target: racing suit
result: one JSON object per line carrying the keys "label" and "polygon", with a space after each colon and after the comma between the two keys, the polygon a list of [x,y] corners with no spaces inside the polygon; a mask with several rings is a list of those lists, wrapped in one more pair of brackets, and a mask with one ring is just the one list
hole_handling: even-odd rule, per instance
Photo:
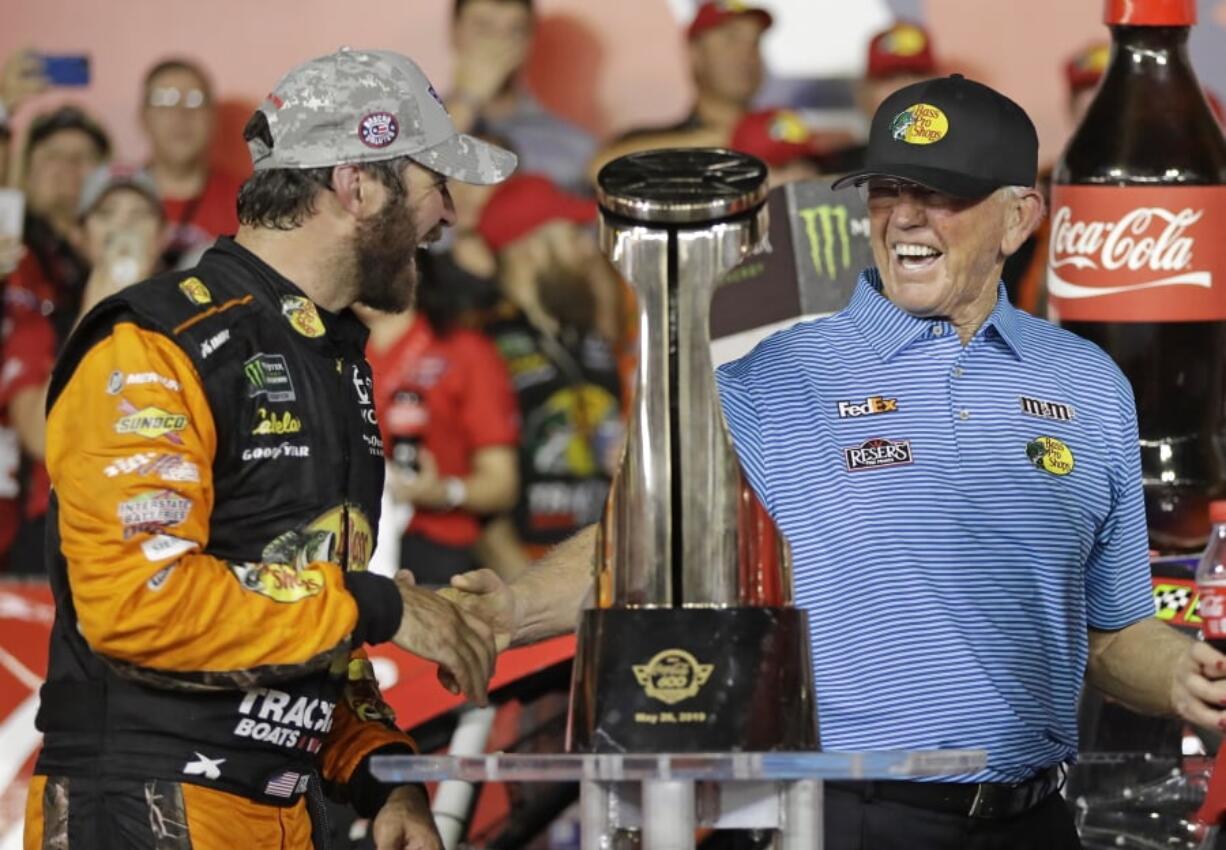
{"label": "racing suit", "polygon": [[318,308],[295,286],[237,243],[223,238],[193,270],[158,276],[107,299],[83,319],[53,373],[49,398],[47,462],[53,485],[49,527],[49,572],[57,610],[37,724],[46,735],[27,806],[26,847],[310,848],[311,817],[320,788],[371,817],[386,798],[386,790],[369,776],[368,755],[412,751],[412,740],[396,728],[361,647],[390,639],[400,624],[402,604],[394,582],[364,571],[374,545],[383,480],[383,454],[364,349],[366,330],[351,313],[331,314]]}

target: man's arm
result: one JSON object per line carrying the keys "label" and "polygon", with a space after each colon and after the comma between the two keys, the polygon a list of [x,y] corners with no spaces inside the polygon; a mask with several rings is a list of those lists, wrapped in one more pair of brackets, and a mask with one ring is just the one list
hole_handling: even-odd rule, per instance
{"label": "man's arm", "polygon": [[1178,675],[1195,641],[1157,619],[1151,618],[1136,622],[1118,631],[1090,630],[1087,681],[1104,693],[1135,711],[1146,714],[1183,713],[1186,707],[1178,704],[1187,699],[1180,689],[1187,685]]}
{"label": "man's arm", "polygon": [[492,570],[484,569],[453,577],[452,587],[439,591],[464,610],[475,615],[493,627],[498,648],[528,644],[573,631],[586,598],[591,591],[596,544],[597,526],[590,526],[553,549],[510,584],[506,584]]}

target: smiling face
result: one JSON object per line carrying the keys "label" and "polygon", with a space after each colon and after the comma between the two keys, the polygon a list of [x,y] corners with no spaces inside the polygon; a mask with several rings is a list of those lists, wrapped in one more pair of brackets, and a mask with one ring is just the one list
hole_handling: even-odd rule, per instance
{"label": "smiling face", "polygon": [[1005,258],[1018,249],[1037,223],[1042,204],[1033,190],[1016,191],[1006,187],[980,199],[962,199],[893,178],[871,178],[863,187],[870,215],[872,247],[887,298],[911,314],[924,317],[945,316],[958,327],[974,331],[995,306],[997,285]]}

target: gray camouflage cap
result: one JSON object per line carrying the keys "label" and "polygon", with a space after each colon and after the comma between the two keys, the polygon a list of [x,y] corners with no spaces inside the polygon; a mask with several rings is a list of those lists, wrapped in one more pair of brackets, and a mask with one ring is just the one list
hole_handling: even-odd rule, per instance
{"label": "gray camouflage cap", "polygon": [[302,169],[387,160],[404,156],[447,177],[468,183],[491,184],[504,180],[514,170],[517,160],[513,153],[457,131],[434,88],[419,67],[408,57],[389,51],[364,51],[342,48],[335,53],[308,61],[287,73],[259,109],[267,118],[273,141],[271,148],[256,138],[247,142],[255,170]]}

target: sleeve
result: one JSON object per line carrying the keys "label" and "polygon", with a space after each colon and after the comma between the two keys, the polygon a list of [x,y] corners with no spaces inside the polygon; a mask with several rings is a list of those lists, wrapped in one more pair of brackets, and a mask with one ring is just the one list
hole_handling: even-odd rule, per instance
{"label": "sleeve", "polygon": [[1108,432],[1109,472],[1112,496],[1110,513],[1099,529],[1085,569],[1085,588],[1087,604],[1087,623],[1090,628],[1107,631],[1117,630],[1154,615],[1154,607],[1143,494],[1137,419],[1132,388],[1112,363],[1108,365],[1115,371],[1119,407],[1113,421],[1114,433]]}
{"label": "sleeve", "polygon": [[373,755],[413,754],[417,752],[416,744],[410,736],[396,727],[392,710],[383,699],[378,687],[371,662],[364,651],[358,650],[351,656],[342,699],[338,701],[333,714],[333,726],[325,740],[322,752],[322,775],[330,796],[339,801],[351,803],[362,817],[373,817],[382,806],[393,786],[380,783],[370,772],[369,758]]}
{"label": "sleeve", "polygon": [[[206,554],[213,501],[212,466],[217,439],[212,416],[200,379],[186,354],[165,336],[122,321],[85,354],[54,401],[48,419],[47,462],[58,504],[58,529],[80,633],[91,648],[120,673],[158,687],[197,689],[250,687],[325,669],[373,625],[361,622],[363,609],[384,611],[386,593],[369,586],[383,577],[351,572],[352,588],[338,565],[322,562],[299,564],[231,563]],[[387,639],[399,624],[399,597],[394,592],[395,626],[379,625],[380,639]],[[296,592],[269,594],[266,588],[292,586]],[[124,382],[124,375],[140,374],[140,382]]]}
{"label": "sleeve", "polygon": [[741,373],[742,361],[735,361],[716,369],[716,380],[721,405],[725,421],[731,433],[737,456],[751,486],[769,512],[774,514],[767,477],[767,470],[762,433],[763,421],[755,399]]}
{"label": "sleeve", "polygon": [[462,417],[464,427],[474,448],[517,445],[519,436],[518,405],[508,369],[494,344],[484,337],[474,334],[468,338]]}

